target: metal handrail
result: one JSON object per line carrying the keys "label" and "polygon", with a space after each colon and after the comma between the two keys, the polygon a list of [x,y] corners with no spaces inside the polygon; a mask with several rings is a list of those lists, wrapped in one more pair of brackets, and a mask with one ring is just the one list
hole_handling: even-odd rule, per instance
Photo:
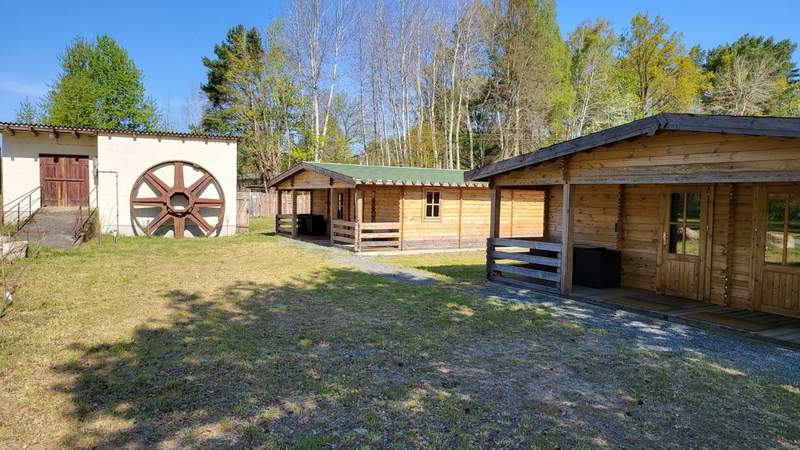
{"label": "metal handrail", "polygon": [[[2,209],[2,214],[0,214],[0,223],[5,224],[13,223],[15,232],[19,231],[41,207],[41,187],[37,186],[29,191],[4,205]],[[7,215],[16,213],[16,219],[9,223]],[[38,191],[38,197],[35,202],[34,197]],[[27,209],[22,208],[27,203]]]}
{"label": "metal handrail", "polygon": [[92,207],[92,197],[96,199],[96,195],[97,185],[95,185],[90,191],[88,195],[88,203],[86,217],[83,216],[83,206],[79,206],[74,227],[73,228],[73,236],[76,242],[86,233],[86,227],[91,221],[98,208],[95,200],[95,203],[94,207]]}
{"label": "metal handrail", "polygon": [[40,190],[41,188],[42,187],[38,186],[23,194],[5,204],[4,207],[11,204],[15,202],[31,195],[36,191]]}

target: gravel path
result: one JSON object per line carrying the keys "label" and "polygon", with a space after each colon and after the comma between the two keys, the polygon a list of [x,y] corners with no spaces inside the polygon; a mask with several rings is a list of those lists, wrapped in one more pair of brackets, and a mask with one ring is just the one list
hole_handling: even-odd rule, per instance
{"label": "gravel path", "polygon": [[344,249],[333,247],[322,247],[318,244],[296,240],[290,240],[292,244],[311,251],[325,251],[332,260],[338,263],[349,266],[365,273],[381,276],[390,280],[422,285],[432,285],[437,283],[437,278],[430,273],[425,271],[408,268],[404,268],[381,262],[375,257],[360,255]]}
{"label": "gravel path", "polygon": [[[637,349],[660,353],[675,352],[684,352],[702,357],[724,360],[728,366],[753,375],[777,376],[794,385],[800,385],[800,351],[788,349],[757,340],[735,332],[718,329],[707,329],[674,323],[626,311],[606,308],[524,289],[519,289],[487,282],[479,289],[465,289],[470,293],[496,300],[518,302],[523,304],[545,306],[558,315],[585,325],[606,330],[612,345],[622,345]],[[391,280],[422,285],[433,285],[439,283],[439,279],[429,272],[396,266],[382,262],[373,257],[360,255],[339,248],[326,248],[330,256],[336,262],[364,272],[381,276]],[[319,245],[300,241],[291,242],[310,250],[320,250]]]}
{"label": "gravel path", "polygon": [[613,339],[615,344],[628,346],[632,348],[656,352],[684,352],[726,361],[729,366],[750,374],[780,377],[795,385],[800,384],[800,351],[788,349],[742,335],[736,332],[718,329],[706,329],[667,321],[617,309],[611,309],[523,289],[507,287],[493,283],[489,283],[475,292],[479,295],[499,300],[546,306],[558,315],[569,318],[585,325],[603,329],[609,332],[606,338]]}

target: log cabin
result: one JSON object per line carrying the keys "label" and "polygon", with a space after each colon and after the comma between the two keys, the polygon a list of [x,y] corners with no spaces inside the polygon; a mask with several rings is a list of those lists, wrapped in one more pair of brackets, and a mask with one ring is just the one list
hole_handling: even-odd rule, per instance
{"label": "log cabin", "polygon": [[[268,185],[277,189],[279,209],[276,216],[276,233],[360,251],[392,251],[484,248],[489,229],[490,200],[488,182],[464,181],[464,171],[424,168],[372,166],[332,163],[302,162],[272,179]],[[507,189],[504,193],[508,206],[505,211],[504,225],[498,232],[505,237],[542,235],[541,216],[544,212],[544,197],[541,191],[522,189]],[[310,196],[309,211],[299,211],[296,200],[301,194]],[[291,195],[290,210],[285,210],[285,202],[280,199],[287,195]]]}
{"label": "log cabin", "polygon": [[[487,278],[530,288],[567,294],[583,285],[604,285],[641,290],[716,304],[800,318],[800,118],[714,116],[685,114],[661,114],[554,145],[468,172],[467,181],[489,181],[492,199],[490,233],[487,245]],[[503,238],[499,231],[503,227],[504,190],[521,188],[539,190],[545,198],[545,213],[541,215],[543,236]]]}

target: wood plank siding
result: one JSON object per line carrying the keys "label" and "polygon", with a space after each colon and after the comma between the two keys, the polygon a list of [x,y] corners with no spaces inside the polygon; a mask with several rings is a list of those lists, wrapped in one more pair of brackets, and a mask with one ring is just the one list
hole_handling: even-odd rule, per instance
{"label": "wood plank siding", "polygon": [[[328,233],[330,233],[330,189],[334,188],[333,197],[335,203],[340,193],[343,198],[343,217],[339,220],[354,221],[354,203],[357,192],[361,193],[363,205],[359,223],[398,223],[402,250],[431,249],[485,248],[489,236],[490,190],[484,183],[480,186],[418,186],[382,185],[365,183],[349,184],[310,170],[300,170],[276,184],[276,188],[285,192],[295,191],[311,193],[311,214],[323,216],[328,222]],[[545,195],[543,190],[514,189],[503,189],[502,196],[500,237],[541,237],[543,233]],[[426,217],[426,195],[429,191],[439,193],[439,217]],[[335,215],[337,205],[333,209]]]}
{"label": "wood plank siding", "polygon": [[800,178],[800,146],[798,139],[766,136],[753,136],[675,131],[666,131],[653,136],[645,136],[611,144],[581,153],[500,174],[493,178],[497,186],[544,185],[562,183],[565,170],[569,175],[569,182],[573,184],[683,183],[768,182],[795,181]]}
{"label": "wood plank siding", "polygon": [[[492,175],[491,182],[500,189],[533,188],[546,190],[543,230],[549,242],[559,242],[561,235],[562,184],[569,182],[576,190],[573,244],[597,246],[620,250],[622,258],[621,284],[625,287],[661,292],[696,292],[699,301],[800,317],[800,266],[765,264],[767,197],[771,192],[788,192],[800,198],[800,138],[742,135],[706,132],[662,131],[652,136],[640,136],[554,159]],[[669,223],[670,195],[677,190],[700,192],[702,214],[701,243],[695,265],[680,263],[680,258],[665,258]],[[507,215],[501,214],[500,228],[507,229]]]}

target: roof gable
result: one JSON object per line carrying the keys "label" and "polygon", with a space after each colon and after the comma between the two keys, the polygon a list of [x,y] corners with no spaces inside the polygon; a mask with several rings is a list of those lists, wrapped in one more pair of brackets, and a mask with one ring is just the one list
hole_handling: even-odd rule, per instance
{"label": "roof gable", "polygon": [[486,180],[495,175],[592,149],[624,140],[647,135],[651,136],[661,130],[684,131],[764,136],[800,138],[800,118],[754,117],[663,113],[604,130],[549,146],[530,153],[500,161],[485,167],[469,171],[465,174],[466,180]]}
{"label": "roof gable", "polygon": [[337,163],[302,162],[279,175],[270,181],[269,186],[275,186],[293,175],[303,170],[312,171],[355,186],[362,184],[391,185],[448,186],[466,186],[485,187],[487,183],[465,180],[465,172],[460,170],[439,169],[408,167],[375,166]]}

